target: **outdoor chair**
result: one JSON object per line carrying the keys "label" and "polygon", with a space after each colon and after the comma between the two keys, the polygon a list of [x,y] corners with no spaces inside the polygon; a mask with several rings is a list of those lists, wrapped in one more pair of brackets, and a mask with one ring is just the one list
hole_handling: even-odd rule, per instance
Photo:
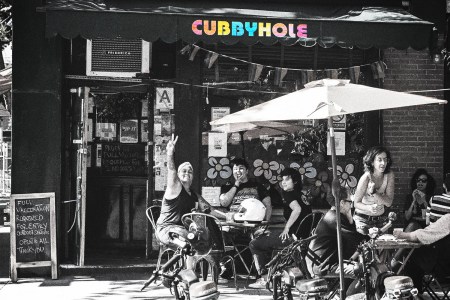
{"label": "outdoor chair", "polygon": [[304,217],[304,218],[300,223],[295,233],[296,237],[300,239],[300,238],[304,239],[309,237],[313,235],[317,226],[320,221],[324,216],[324,212],[317,211],[309,214]]}
{"label": "outdoor chair", "polygon": [[422,280],[424,291],[434,300],[450,300],[450,276],[439,277],[431,274],[426,274]]}
{"label": "outdoor chair", "polygon": [[209,264],[212,278],[217,285],[221,266],[225,261],[231,263],[235,287],[238,290],[234,257],[226,254],[227,248],[226,250],[222,228],[220,220],[213,216],[204,213],[194,212],[183,215],[181,219],[184,225],[188,219],[192,219],[196,223],[209,230],[209,234],[212,241],[212,248],[208,254],[204,255],[193,255],[193,265],[195,266],[200,262],[202,262],[201,268],[203,280],[206,280],[207,276],[207,269],[203,263],[206,262]]}
{"label": "outdoor chair", "polygon": [[161,262],[162,260],[167,261],[172,257],[175,251],[166,245],[160,242],[157,235],[156,234],[156,221],[158,218],[160,214],[161,208],[162,207],[158,205],[154,205],[149,207],[146,209],[146,215],[153,228],[153,232],[155,233],[155,237],[159,245],[159,250],[156,269],[160,268]]}

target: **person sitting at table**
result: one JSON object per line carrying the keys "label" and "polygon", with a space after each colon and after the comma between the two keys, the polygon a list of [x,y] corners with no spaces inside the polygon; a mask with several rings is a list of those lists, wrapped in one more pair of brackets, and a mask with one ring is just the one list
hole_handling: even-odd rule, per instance
{"label": "person sitting at table", "polygon": [[232,161],[233,169],[233,176],[235,180],[233,185],[228,184],[221,187],[221,193],[219,197],[219,201],[221,206],[226,208],[229,212],[234,213],[238,212],[242,201],[249,198],[254,198],[259,200],[266,206],[266,213],[265,220],[270,220],[271,214],[272,213],[271,200],[268,191],[264,186],[249,178],[249,165],[243,158],[237,158]]}
{"label": "person sitting at table", "polygon": [[365,173],[360,177],[354,197],[354,204],[355,210],[354,219],[358,232],[367,235],[369,228],[376,227],[381,227],[387,223],[386,208],[391,207],[394,195],[394,181],[395,177],[393,172],[390,168],[392,164],[390,152],[385,148],[380,146],[376,146],[369,149],[363,159]]}
{"label": "person sitting at table", "polygon": [[411,232],[394,232],[394,236],[399,239],[404,239],[414,242],[418,242],[424,245],[413,252],[410,259],[406,262],[404,270],[406,275],[411,277],[415,286],[418,290],[420,294],[423,293],[422,279],[424,275],[432,273],[437,276],[444,275],[448,276],[450,268],[450,255],[448,251],[450,248],[450,173],[446,175],[443,183],[444,193],[440,195],[433,196],[430,201],[429,210],[429,217],[427,215],[427,222],[429,220],[429,225],[422,229],[418,229]]}
{"label": "person sitting at table", "polygon": [[[336,273],[339,267],[338,258],[337,229],[337,218],[335,206],[332,206],[318,224],[315,231],[317,237],[310,242],[305,259],[308,271],[312,277],[322,276],[328,274]],[[352,202],[349,188],[341,187],[339,191],[340,207],[343,256],[344,259],[351,259],[356,257],[357,246],[367,237],[357,232],[355,223],[352,217]],[[350,275],[353,271],[353,265],[344,265],[344,272]]]}
{"label": "person sitting at table", "polygon": [[[178,135],[175,139],[172,134],[172,138],[166,145],[168,169],[167,174],[167,187],[164,194],[162,202],[160,215],[156,223],[156,234],[160,242],[174,249],[178,247],[171,235],[175,233],[180,236],[186,238],[188,232],[181,222],[181,218],[184,214],[189,213],[196,208],[202,212],[211,212],[211,207],[207,201],[200,195],[193,191],[191,187],[193,179],[193,166],[188,162],[182,162],[176,171],[174,159],[175,146],[178,139]],[[213,212],[212,215],[219,215]]]}
{"label": "person sitting at table", "polygon": [[291,236],[296,233],[300,223],[306,215],[312,212],[311,206],[303,201],[302,202],[301,195],[302,185],[300,173],[292,168],[287,168],[281,172],[282,179],[281,183],[282,187],[282,193],[284,217],[287,221],[281,234],[269,231],[252,240],[249,245],[253,256],[255,265],[259,278],[256,282],[249,285],[250,288],[265,288],[267,282],[265,276],[267,273],[265,266],[270,259],[271,254],[273,250],[287,246],[292,240]]}
{"label": "person sitting at table", "polygon": [[[425,228],[425,219],[422,210],[426,210],[428,206],[429,202],[431,198],[434,194],[435,185],[435,181],[433,177],[423,168],[418,168],[414,174],[411,179],[410,185],[412,192],[407,195],[405,205],[405,217],[406,225],[403,231],[412,231],[421,228]],[[420,219],[424,218],[423,223]]]}
{"label": "person sitting at table", "polygon": [[[412,192],[407,195],[404,207],[404,215],[406,223],[404,230],[406,232],[410,232],[420,228],[424,228],[426,226],[423,211],[426,211],[431,197],[433,196],[435,187],[435,180],[424,168],[418,168],[411,178],[410,185]],[[391,260],[391,267],[395,269],[399,268],[404,253],[404,249],[399,249]]]}
{"label": "person sitting at table", "polygon": [[[233,170],[233,176],[235,180],[233,185],[228,184],[221,187],[221,193],[219,197],[220,205],[228,211],[227,220],[233,220],[236,213],[239,212],[240,206],[243,200],[253,198],[261,201],[266,208],[266,214],[264,220],[270,220],[272,212],[271,199],[267,190],[264,186],[249,178],[249,164],[242,158],[236,158],[232,160]],[[246,234],[242,228],[234,228],[229,233],[224,234],[226,239],[233,239],[235,243],[247,245],[251,239],[249,234]],[[222,267],[221,277],[225,279],[229,279],[231,273],[226,266]]]}

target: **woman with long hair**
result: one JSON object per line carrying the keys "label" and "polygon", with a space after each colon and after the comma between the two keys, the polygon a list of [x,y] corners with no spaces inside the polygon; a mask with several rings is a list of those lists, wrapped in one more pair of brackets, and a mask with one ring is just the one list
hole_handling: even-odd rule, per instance
{"label": "woman with long hair", "polygon": [[354,197],[354,203],[355,211],[354,218],[357,230],[361,233],[367,235],[370,227],[380,227],[387,223],[387,215],[386,211],[392,204],[394,196],[394,182],[395,176],[391,169],[392,161],[390,153],[385,147],[380,146],[376,146],[369,149],[363,159],[365,173],[360,177]]}
{"label": "woman with long hair", "polygon": [[425,218],[422,210],[426,210],[431,197],[433,196],[436,184],[434,179],[424,168],[420,168],[415,171],[412,177],[410,182],[411,192],[406,197],[404,209],[404,215],[406,223],[405,230],[403,230],[409,232],[421,228],[425,228]]}

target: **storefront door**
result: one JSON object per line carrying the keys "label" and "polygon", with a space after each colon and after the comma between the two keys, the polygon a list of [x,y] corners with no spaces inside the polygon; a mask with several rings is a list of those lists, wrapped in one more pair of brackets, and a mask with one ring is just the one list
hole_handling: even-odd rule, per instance
{"label": "storefront door", "polygon": [[87,146],[89,154],[87,160],[86,219],[86,263],[96,263],[105,259],[112,260],[120,260],[126,258],[138,258],[145,257],[145,249],[147,220],[145,216],[147,189],[148,160],[147,143],[148,139],[147,118],[147,94],[138,92],[117,92],[105,91],[99,92],[91,90],[87,116],[88,131]]}

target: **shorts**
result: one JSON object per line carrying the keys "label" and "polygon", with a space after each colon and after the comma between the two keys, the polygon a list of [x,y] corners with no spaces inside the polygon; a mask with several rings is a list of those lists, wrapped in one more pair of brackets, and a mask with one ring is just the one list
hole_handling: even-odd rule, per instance
{"label": "shorts", "polygon": [[357,232],[358,232],[364,235],[368,235],[369,231],[369,229],[375,227],[380,228],[386,224],[387,224],[388,220],[388,219],[385,215],[375,216],[371,216],[359,213],[355,213],[353,216],[353,220],[354,220]]}

